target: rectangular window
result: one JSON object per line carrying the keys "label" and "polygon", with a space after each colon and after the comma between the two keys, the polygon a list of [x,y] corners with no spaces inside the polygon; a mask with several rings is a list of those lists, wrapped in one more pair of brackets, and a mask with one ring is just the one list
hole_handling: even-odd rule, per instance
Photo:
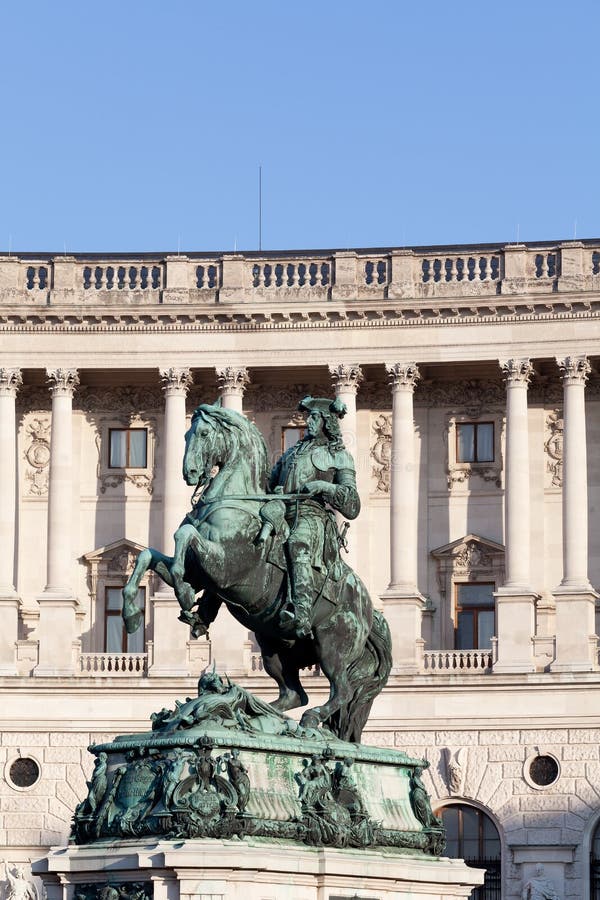
{"label": "rectangular window", "polygon": [[[121,614],[123,602],[121,587],[107,587],[105,598],[105,652],[112,653],[127,652],[131,653],[144,652],[144,620],[137,631],[133,634],[127,634]],[[139,588],[135,602],[144,616],[145,606],[145,588]]]}
{"label": "rectangular window", "polygon": [[457,423],[456,430],[457,439],[456,452],[456,458],[458,463],[481,463],[494,461],[494,423],[490,422],[482,423]]}
{"label": "rectangular window", "polygon": [[495,633],[495,600],[493,594],[495,587],[495,583],[481,583],[464,583],[456,585],[456,615],[455,646],[456,650],[481,649],[491,649],[491,639]]}
{"label": "rectangular window", "polygon": [[135,428],[133,429],[109,429],[109,468],[147,468],[147,428]]}
{"label": "rectangular window", "polygon": [[282,428],[281,444],[282,452],[284,452],[293,446],[305,436],[305,427],[286,426]]}

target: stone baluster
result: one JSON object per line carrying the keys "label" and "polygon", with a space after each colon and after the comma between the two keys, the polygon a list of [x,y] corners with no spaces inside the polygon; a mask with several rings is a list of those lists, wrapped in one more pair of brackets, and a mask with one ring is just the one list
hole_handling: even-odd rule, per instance
{"label": "stone baluster", "polygon": [[72,554],[73,468],[72,464],[73,444],[72,402],[74,393],[79,383],[77,369],[47,369],[52,402],[51,436],[49,473],[47,542],[47,583],[43,593],[38,599],[40,611],[38,630],[39,648],[39,662],[33,673],[37,676],[61,676],[73,674],[75,665],[74,645],[77,639],[76,618],[77,601],[72,590]]}
{"label": "stone baluster", "polygon": [[587,671],[597,668],[597,641],[594,636],[595,622],[595,601],[598,595],[593,589],[588,578],[588,505],[585,400],[585,385],[591,368],[587,357],[581,356],[556,359],[563,379],[564,405],[563,462],[563,579],[554,592],[556,600],[556,653],[552,671]]}
{"label": "stone baluster", "polygon": [[396,363],[385,366],[392,382],[392,437],[390,479],[390,583],[382,598],[384,609],[392,633],[393,663],[395,672],[409,674],[419,670],[422,647],[421,629],[422,613],[425,602],[417,587],[417,468],[415,458],[415,433],[413,396],[420,374],[416,363]]}
{"label": "stone baluster", "polygon": [[[162,538],[161,550],[168,556],[172,556],[174,551],[174,535],[190,505],[191,489],[186,486],[182,476],[182,463],[184,452],[184,435],[186,431],[186,397],[192,382],[191,369],[184,367],[171,367],[160,370],[165,400],[163,433],[164,449]],[[188,655],[189,631],[177,621],[179,606],[172,590],[160,581],[160,589],[152,596],[153,614],[153,660],[148,672],[149,677],[189,675]]]}
{"label": "stone baluster", "polygon": [[0,556],[0,675],[17,675],[16,662],[16,642],[18,638],[18,597],[15,588],[14,562],[15,556],[16,486],[16,418],[15,405],[17,392],[22,383],[21,369],[0,368],[0,446],[3,450],[0,454],[0,496],[3,500],[0,504],[0,545],[2,549]]}
{"label": "stone baluster", "polygon": [[219,384],[221,396],[222,408],[232,409],[240,413],[243,413],[243,397],[247,386],[250,382],[248,368],[241,366],[216,367],[216,373]]}
{"label": "stone baluster", "polygon": [[[359,459],[358,452],[356,402],[357,391],[363,376],[359,365],[338,364],[329,366],[329,370],[333,381],[336,397],[344,403],[347,409],[346,415],[340,421],[340,427],[344,444],[347,450],[353,457],[357,471],[357,482],[359,477],[358,466]],[[348,530],[348,549],[347,562],[355,570],[358,564],[358,546],[356,522]],[[343,517],[339,517],[343,523]]]}
{"label": "stone baluster", "polygon": [[494,668],[494,672],[534,672],[533,639],[535,628],[535,596],[530,585],[530,501],[529,434],[527,395],[529,381],[533,373],[533,366],[528,358],[501,361],[500,365],[505,378],[507,395],[506,410],[505,493],[505,541],[506,571],[505,582],[496,592],[496,633],[498,640],[498,653]]}

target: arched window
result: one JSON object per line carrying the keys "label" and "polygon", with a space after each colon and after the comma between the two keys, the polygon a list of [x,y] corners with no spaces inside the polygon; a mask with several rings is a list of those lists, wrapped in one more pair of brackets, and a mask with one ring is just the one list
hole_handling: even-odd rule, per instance
{"label": "arched window", "polygon": [[501,845],[499,833],[491,818],[477,808],[462,804],[450,804],[439,809],[436,814],[442,818],[446,831],[447,846],[445,853],[452,858],[463,858],[468,865],[486,869],[485,884],[473,890],[472,900],[501,900]]}
{"label": "arched window", "polygon": [[600,820],[596,825],[592,838],[590,860],[590,900],[600,900]]}

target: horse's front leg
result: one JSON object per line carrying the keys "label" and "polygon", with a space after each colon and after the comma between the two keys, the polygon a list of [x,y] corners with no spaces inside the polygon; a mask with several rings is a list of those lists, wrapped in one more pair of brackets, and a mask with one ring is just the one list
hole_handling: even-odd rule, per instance
{"label": "horse's front leg", "polygon": [[136,606],[135,601],[141,580],[149,569],[155,571],[168,585],[172,586],[170,571],[172,559],[152,548],[146,548],[140,552],[133,571],[122,592],[124,602],[123,606],[122,615],[127,633],[133,633],[140,627],[143,617],[143,612]]}
{"label": "horse's front leg", "polygon": [[225,555],[223,546],[206,538],[191,524],[183,524],[175,534],[175,551],[171,568],[171,575],[176,596],[184,612],[190,611],[196,603],[196,592],[194,588],[185,577],[185,562],[188,551],[193,552],[197,558],[199,566],[209,579],[219,586],[223,584]]}

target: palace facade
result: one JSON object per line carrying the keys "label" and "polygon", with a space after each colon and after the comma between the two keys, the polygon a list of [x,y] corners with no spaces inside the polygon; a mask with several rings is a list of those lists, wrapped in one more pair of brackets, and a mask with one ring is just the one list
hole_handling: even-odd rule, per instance
{"label": "palace facade", "polygon": [[[363,512],[349,530],[348,558],[391,623],[395,669],[368,722],[364,740],[427,758],[427,786],[448,830],[448,853],[488,866],[488,880],[479,897],[516,900],[534,877],[545,879],[561,898],[591,898],[600,873],[600,675],[596,615],[600,577],[600,241],[321,252],[163,255],[17,255],[0,257],[0,773],[0,859],[23,866],[68,838],[71,813],[84,794],[92,763],[87,744],[147,727],[150,713],[194,692],[199,673],[212,663],[267,700],[276,695],[252,636],[222,610],[207,639],[191,640],[171,591],[149,573],[138,594],[145,629],[129,638],[122,629],[119,596],[139,549],[149,544],[170,554],[173,534],[189,507],[191,492],[181,478],[183,435],[195,405],[217,399],[251,417],[265,436],[273,461],[303,433],[297,403],[304,395],[339,396],[349,409],[342,423],[345,443],[355,459]],[[318,671],[304,673],[311,700],[322,698],[327,684]]]}

